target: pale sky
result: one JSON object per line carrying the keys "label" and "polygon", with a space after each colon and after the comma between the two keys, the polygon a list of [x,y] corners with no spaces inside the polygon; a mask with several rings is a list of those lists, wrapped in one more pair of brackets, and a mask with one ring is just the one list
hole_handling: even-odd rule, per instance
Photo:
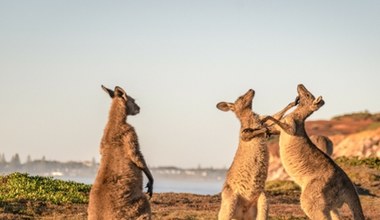
{"label": "pale sky", "polygon": [[29,154],[34,159],[45,157],[49,160],[71,161],[99,160],[99,144],[108,115],[111,99],[101,89],[101,84],[111,88],[117,85],[125,89],[130,96],[134,97],[141,108],[141,114],[127,118],[138,132],[142,152],[150,166],[172,165],[182,167],[230,167],[238,142],[239,123],[234,114],[217,110],[215,106],[220,101],[232,101],[251,88],[255,90],[254,111],[260,114],[273,114],[295,98],[297,84],[302,83],[316,96],[322,95],[326,103],[311,119],[328,119],[337,115],[361,111],[380,112],[380,5],[378,0],[345,1],[220,1],[191,0],[151,1],[88,1],[68,0],[62,1],[40,0],[8,1],[0,0],[0,151],[9,160],[13,154],[19,153],[23,162]]}

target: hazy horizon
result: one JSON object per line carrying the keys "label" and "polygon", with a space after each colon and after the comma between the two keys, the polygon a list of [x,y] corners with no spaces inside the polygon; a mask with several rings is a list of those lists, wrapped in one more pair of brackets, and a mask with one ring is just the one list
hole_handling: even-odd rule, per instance
{"label": "hazy horizon", "polygon": [[296,85],[302,83],[316,96],[323,96],[326,103],[322,108],[313,114],[310,120],[330,118],[337,115],[361,111],[380,112],[379,94],[380,70],[380,6],[377,1],[244,1],[177,1],[173,0],[155,1],[113,1],[109,2],[87,1],[0,1],[0,152],[9,158],[17,152],[23,162],[28,154],[34,159],[45,156],[47,160],[69,161],[100,160],[99,146],[111,101],[101,88],[102,84],[110,88],[121,86],[141,106],[141,114],[127,118],[128,122],[134,126],[138,134],[142,151],[149,166],[208,167],[230,167],[238,142],[239,123],[234,114],[217,110],[215,106],[220,101],[232,101],[252,87],[256,92],[253,105],[254,112],[266,115],[275,113],[296,98]]}

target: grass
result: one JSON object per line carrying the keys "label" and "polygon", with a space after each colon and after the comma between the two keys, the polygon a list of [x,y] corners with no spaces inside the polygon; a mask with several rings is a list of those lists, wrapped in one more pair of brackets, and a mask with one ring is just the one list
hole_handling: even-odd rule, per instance
{"label": "grass", "polygon": [[361,112],[356,112],[348,114],[341,115],[333,117],[332,120],[340,120],[346,118],[350,118],[356,120],[360,120],[371,119],[376,122],[376,121],[379,122],[380,120],[380,113],[371,113],[366,110]]}
{"label": "grass", "polygon": [[374,130],[380,127],[380,122],[376,121],[377,122],[374,122],[368,125],[369,126],[365,129],[363,130]]}
{"label": "grass", "polygon": [[340,165],[359,166],[366,166],[373,169],[380,170],[380,158],[374,157],[367,158],[351,157],[347,157],[343,156],[343,157],[336,158],[335,161]]}
{"label": "grass", "polygon": [[300,191],[300,187],[292,181],[282,180],[274,180],[266,182],[265,189],[267,191],[272,194],[276,195],[281,194],[287,194]]}
{"label": "grass", "polygon": [[357,120],[367,119],[372,117],[373,115],[367,111],[362,111],[364,112],[358,112],[347,114],[336,116],[331,119],[334,120],[339,120],[345,118],[351,118]]}
{"label": "grass", "polygon": [[54,204],[79,204],[88,203],[88,196],[91,186],[89,185],[68,181],[56,180],[51,177],[30,176],[27,174],[17,173],[13,173],[5,176],[0,176],[0,202],[4,202],[31,201],[37,201],[50,202]]}

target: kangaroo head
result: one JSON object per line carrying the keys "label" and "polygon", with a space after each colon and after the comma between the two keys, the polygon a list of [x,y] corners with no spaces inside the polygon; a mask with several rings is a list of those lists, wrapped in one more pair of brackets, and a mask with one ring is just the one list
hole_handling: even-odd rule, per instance
{"label": "kangaroo head", "polygon": [[299,97],[299,103],[297,109],[301,109],[307,114],[306,117],[313,113],[313,112],[318,110],[319,108],[323,106],[325,102],[324,101],[320,95],[318,98],[316,98],[314,97],[312,93],[311,93],[306,89],[304,85],[300,84],[299,84],[297,88],[297,90]]}
{"label": "kangaroo head", "polygon": [[125,106],[126,114],[129,115],[135,115],[139,113],[140,111],[140,107],[136,104],[134,99],[130,96],[128,96],[124,90],[120,87],[116,86],[114,90],[109,89],[102,85],[102,89],[114,100],[121,103]]}
{"label": "kangaroo head", "polygon": [[248,116],[252,114],[252,101],[255,93],[254,90],[250,89],[245,94],[241,96],[233,103],[226,102],[222,102],[218,103],[216,107],[220,110],[223,111],[230,111],[234,112],[239,119],[241,119]]}

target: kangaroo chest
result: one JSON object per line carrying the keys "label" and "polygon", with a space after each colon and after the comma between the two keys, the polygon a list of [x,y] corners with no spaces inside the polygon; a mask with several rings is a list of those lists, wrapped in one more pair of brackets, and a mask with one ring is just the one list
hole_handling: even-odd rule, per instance
{"label": "kangaroo chest", "polygon": [[258,142],[254,143],[245,142],[240,144],[236,153],[233,163],[230,168],[229,173],[230,176],[234,176],[232,179],[238,180],[240,182],[254,182],[258,179],[266,179],[268,162],[269,154],[268,156],[267,144]]}
{"label": "kangaroo chest", "polygon": [[307,140],[301,137],[297,137],[291,136],[287,134],[280,134],[280,155],[281,161],[287,173],[298,183],[302,185],[302,182],[304,182],[304,178],[308,177],[313,171],[313,169],[310,165],[309,161],[310,157],[310,149]]}

